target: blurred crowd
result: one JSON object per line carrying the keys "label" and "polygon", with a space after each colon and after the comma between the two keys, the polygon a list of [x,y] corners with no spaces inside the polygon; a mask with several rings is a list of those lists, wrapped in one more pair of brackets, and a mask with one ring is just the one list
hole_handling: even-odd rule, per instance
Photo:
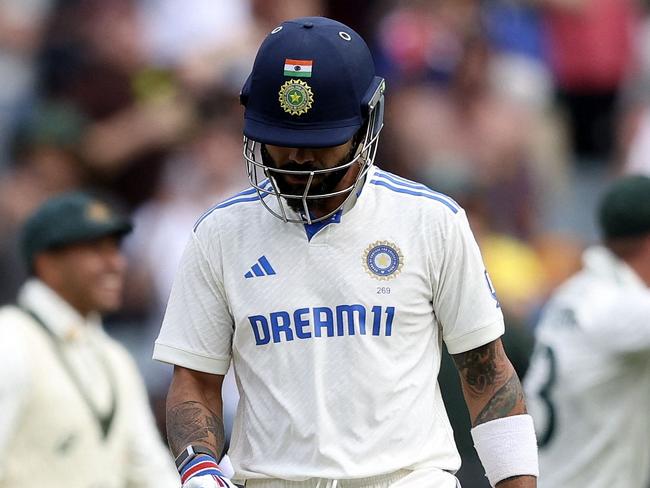
{"label": "blurred crowd", "polygon": [[194,220],[208,207],[247,186],[241,151],[242,113],[237,97],[262,38],[284,19],[310,15],[327,15],[350,25],[368,40],[380,74],[387,78],[387,109],[377,165],[451,195],[467,209],[509,324],[518,370],[524,375],[532,328],[548,293],[579,267],[581,249],[597,238],[593,219],[595,202],[610,179],[624,172],[650,172],[650,1],[633,0],[299,0],[0,0],[0,303],[10,302],[25,276],[15,243],[23,219],[48,196],[74,188],[88,188],[122,205],[135,217],[136,231],[125,243],[131,261],[126,308],[107,323],[109,332],[126,344],[136,356],[160,419],[170,373],[167,366],[153,364],[150,357],[176,266]]}

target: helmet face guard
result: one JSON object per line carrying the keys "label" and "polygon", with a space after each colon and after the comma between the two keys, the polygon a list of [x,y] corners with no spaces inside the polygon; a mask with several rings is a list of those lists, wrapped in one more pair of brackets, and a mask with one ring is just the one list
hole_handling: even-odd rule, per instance
{"label": "helmet face guard", "polygon": [[[285,22],[270,33],[260,47],[251,73],[242,90],[240,100],[245,107],[243,153],[250,183],[256,189],[263,204],[272,214],[286,222],[311,223],[326,220],[340,210],[351,197],[373,165],[383,121],[385,81],[376,75],[373,61],[368,47],[358,34],[344,24],[321,17],[308,17]],[[318,149],[339,146],[353,140],[353,146],[348,159],[331,168],[302,170],[279,168],[270,161],[264,145],[292,148]],[[336,175],[343,175],[358,164],[357,179],[345,188],[318,187],[324,179],[336,180]],[[314,217],[314,211],[324,199],[342,197],[342,203],[325,215]],[[294,176],[305,182],[304,188],[289,190],[282,183],[283,176]],[[271,194],[272,200],[265,199]]]}
{"label": "helmet face guard", "polygon": [[[262,203],[269,212],[286,222],[310,224],[328,219],[343,207],[374,163],[380,133],[383,126],[383,94],[385,90],[385,83],[382,78],[376,77],[373,93],[366,104],[368,116],[367,122],[364,126],[365,130],[363,134],[358,134],[358,141],[354,148],[353,157],[348,161],[331,168],[316,170],[289,170],[266,166],[261,157],[261,144],[244,136],[243,153],[246,165],[247,174],[251,185],[256,189]],[[355,182],[345,188],[330,193],[317,193],[312,191],[313,177],[329,175],[347,170],[354,165],[360,165]],[[304,191],[298,194],[284,193],[280,190],[277,180],[279,175],[287,175],[301,177],[307,179]],[[322,216],[314,218],[311,211],[310,202],[327,198],[335,197],[348,194],[339,206]],[[290,200],[301,200],[299,217],[291,217],[287,210]],[[278,205],[276,209],[272,208],[264,199],[269,195],[274,196]]]}

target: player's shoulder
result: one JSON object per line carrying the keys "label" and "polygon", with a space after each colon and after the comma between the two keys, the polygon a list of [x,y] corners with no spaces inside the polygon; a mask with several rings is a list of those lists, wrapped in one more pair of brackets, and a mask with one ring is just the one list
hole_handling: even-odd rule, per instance
{"label": "player's shoulder", "polygon": [[22,329],[29,329],[33,328],[34,322],[33,318],[26,313],[23,309],[13,304],[9,304],[4,306],[0,307],[0,336],[3,336],[3,341],[7,341],[9,337],[18,336],[22,333]]}
{"label": "player's shoulder", "polygon": [[399,202],[401,210],[406,206],[419,208],[424,210],[441,211],[445,213],[456,214],[460,213],[462,210],[461,206],[451,197],[443,193],[437,191],[422,183],[417,182],[379,168],[375,167],[368,183],[377,191]]}
{"label": "player's shoulder", "polygon": [[8,326],[8,324],[16,320],[21,320],[24,314],[18,307],[12,304],[8,304],[0,307],[0,326]]}
{"label": "player's shoulder", "polygon": [[618,300],[623,292],[608,282],[593,276],[589,271],[583,268],[557,287],[543,309],[538,327],[541,330],[548,329],[552,331],[560,327],[566,331],[569,324],[571,330],[579,331],[591,322],[592,317],[596,316]]}
{"label": "player's shoulder", "polygon": [[[225,199],[220,201],[205,211],[196,221],[193,227],[194,232],[197,232],[200,227],[208,227],[220,220],[228,220],[238,221],[241,216],[249,212],[258,212],[261,206],[259,204],[262,199],[267,198],[269,194],[251,186]],[[267,179],[260,183],[260,187],[270,190],[270,183]]]}
{"label": "player's shoulder", "polygon": [[0,336],[3,338],[0,341],[0,365],[4,370],[17,372],[20,368],[25,368],[32,362],[29,358],[29,353],[28,349],[33,349],[35,343],[38,342],[38,335],[42,333],[40,328],[35,324],[33,319],[20,308],[15,305],[6,305],[0,308]]}
{"label": "player's shoulder", "polygon": [[556,300],[561,303],[570,303],[588,308],[594,307],[595,303],[602,303],[610,298],[626,291],[620,290],[613,282],[596,275],[590,270],[583,267],[564,282],[558,286],[553,295]]}

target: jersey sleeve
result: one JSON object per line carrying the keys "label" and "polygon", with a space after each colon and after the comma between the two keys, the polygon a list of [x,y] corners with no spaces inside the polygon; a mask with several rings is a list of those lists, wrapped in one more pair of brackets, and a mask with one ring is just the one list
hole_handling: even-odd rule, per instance
{"label": "jersey sleeve", "polygon": [[478,246],[470,228],[464,210],[446,218],[440,242],[436,248],[439,256],[438,265],[434,271],[433,308],[442,330],[442,335],[450,354],[457,354],[479,347],[500,337],[504,332],[504,321],[496,293],[493,288],[487,272]]}
{"label": "jersey sleeve", "polygon": [[226,374],[230,363],[233,326],[233,320],[228,307],[221,277],[215,260],[220,259],[217,248],[211,246],[209,257],[196,233],[192,233],[181,260],[172,288],[159,336],[155,342],[153,358],[157,360],[212,374]]}

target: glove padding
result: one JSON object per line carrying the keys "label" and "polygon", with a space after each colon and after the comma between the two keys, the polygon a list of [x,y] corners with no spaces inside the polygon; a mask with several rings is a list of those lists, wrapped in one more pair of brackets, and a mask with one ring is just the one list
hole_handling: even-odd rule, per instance
{"label": "glove padding", "polygon": [[224,475],[221,469],[214,459],[208,455],[201,454],[192,459],[181,471],[182,488],[237,488],[237,486]]}

